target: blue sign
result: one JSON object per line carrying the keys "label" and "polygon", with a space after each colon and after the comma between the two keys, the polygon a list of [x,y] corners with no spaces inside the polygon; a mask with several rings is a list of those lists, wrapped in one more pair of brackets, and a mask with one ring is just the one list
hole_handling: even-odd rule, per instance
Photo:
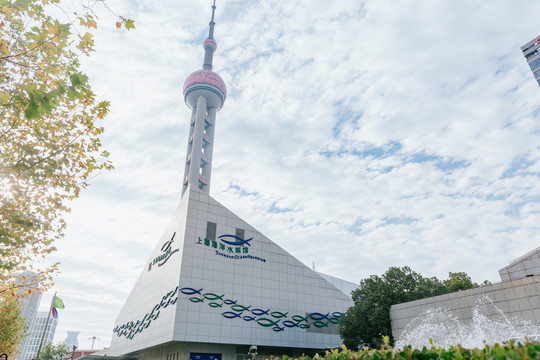
{"label": "blue sign", "polygon": [[[240,237],[233,235],[225,234],[227,235],[221,235],[217,238],[219,239],[223,242],[230,245],[238,246],[246,244],[249,246],[251,246],[251,244],[249,243],[253,238],[253,237],[249,239],[245,240]],[[224,238],[232,238],[236,240],[237,241],[224,240]]]}

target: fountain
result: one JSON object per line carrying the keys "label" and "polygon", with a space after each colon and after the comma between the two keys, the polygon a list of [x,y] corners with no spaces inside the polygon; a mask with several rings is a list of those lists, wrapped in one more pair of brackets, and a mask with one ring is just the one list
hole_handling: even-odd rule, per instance
{"label": "fountain", "polygon": [[493,302],[488,296],[482,295],[477,298],[472,310],[472,320],[465,322],[458,319],[454,313],[442,307],[428,309],[408,324],[394,346],[398,349],[402,349],[409,345],[415,348],[429,347],[433,346],[447,348],[458,344],[466,348],[482,348],[486,344],[491,345],[514,339],[522,342],[526,341],[526,337],[531,341],[540,341],[540,325],[531,322],[517,317],[508,318]]}

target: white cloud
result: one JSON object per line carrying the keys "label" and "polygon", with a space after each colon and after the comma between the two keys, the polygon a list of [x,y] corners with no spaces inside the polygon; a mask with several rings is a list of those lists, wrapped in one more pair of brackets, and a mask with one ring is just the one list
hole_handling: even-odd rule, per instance
{"label": "white cloud", "polygon": [[[539,34],[537,18],[540,6],[534,1],[483,3],[466,1],[363,1],[275,1],[259,3],[229,0],[217,3],[215,70],[225,79],[229,92],[224,108],[218,113],[211,195],[311,267],[314,261],[318,270],[356,282],[372,274],[380,274],[391,266],[409,266],[426,276],[446,277],[449,271],[466,271],[475,281],[498,280],[497,270],[539,244],[539,142],[540,92],[518,47]],[[121,14],[136,20],[136,31],[114,31],[114,19],[103,13],[96,41],[98,51],[82,63],[99,97],[112,101],[111,115],[102,123],[107,128],[102,142],[111,151],[116,171],[102,174],[74,205],[67,234],[54,258],[63,263],[57,289],[65,294],[66,309],[61,314],[56,340],[64,340],[66,330],[80,330],[81,347],[90,347],[90,337],[97,335],[96,348],[109,345],[113,321],[179,200],[189,116],[181,94],[184,78],[202,66],[202,45],[207,29],[211,2],[168,1],[157,4],[119,0],[112,5]]]}

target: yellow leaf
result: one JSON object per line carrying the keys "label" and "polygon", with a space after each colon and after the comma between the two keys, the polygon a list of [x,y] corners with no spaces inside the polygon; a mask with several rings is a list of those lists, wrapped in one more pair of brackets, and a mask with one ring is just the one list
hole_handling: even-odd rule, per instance
{"label": "yellow leaf", "polygon": [[48,32],[51,34],[57,34],[58,32],[58,27],[55,25],[53,25],[49,27]]}
{"label": "yellow leaf", "polygon": [[86,26],[90,28],[91,27],[95,28],[96,30],[97,28],[97,22],[93,20],[89,20],[86,24]]}
{"label": "yellow leaf", "polygon": [[9,15],[12,11],[13,9],[6,6],[3,6],[2,8],[2,12],[7,15]]}
{"label": "yellow leaf", "polygon": [[133,29],[135,28],[134,21],[130,19],[126,19],[125,24],[126,29],[129,30],[133,28]]}
{"label": "yellow leaf", "polygon": [[80,36],[81,40],[81,41],[86,42],[91,42],[93,38],[93,35],[88,32],[86,32],[81,38]]}

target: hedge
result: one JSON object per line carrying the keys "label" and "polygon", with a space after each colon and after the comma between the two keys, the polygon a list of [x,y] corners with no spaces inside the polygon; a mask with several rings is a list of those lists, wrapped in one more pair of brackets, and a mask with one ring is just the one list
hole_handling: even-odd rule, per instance
{"label": "hedge", "polygon": [[[460,346],[451,347],[447,349],[433,346],[430,348],[414,349],[409,346],[403,349],[394,349],[388,345],[388,342],[379,349],[375,350],[365,348],[358,351],[352,351],[343,346],[341,350],[336,349],[332,351],[328,351],[323,355],[316,355],[312,358],[306,356],[294,360],[329,360],[368,359],[372,360],[429,359],[457,360],[466,359],[491,359],[495,360],[514,359],[540,359],[540,342],[529,342],[528,340],[524,343],[511,341],[501,344],[487,345],[483,348],[467,349]],[[284,356],[281,360],[292,360],[290,357]]]}

